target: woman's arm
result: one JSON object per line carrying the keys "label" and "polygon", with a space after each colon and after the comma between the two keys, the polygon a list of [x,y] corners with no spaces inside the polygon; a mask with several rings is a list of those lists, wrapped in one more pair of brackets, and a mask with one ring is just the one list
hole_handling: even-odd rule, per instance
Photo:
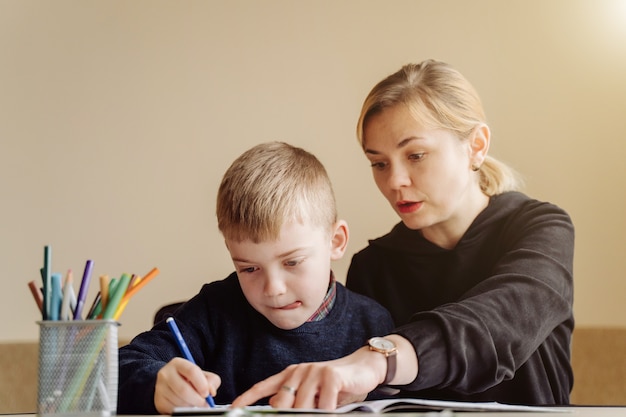
{"label": "woman's arm", "polygon": [[[324,362],[303,363],[289,366],[285,370],[258,383],[233,401],[232,407],[241,407],[252,404],[262,398],[270,397],[270,405],[279,408],[319,408],[332,410],[341,405],[364,399],[368,393],[372,391],[382,383],[387,373],[387,360],[383,354],[371,350],[367,347],[363,347],[351,354],[340,359]],[[385,337],[394,342],[398,348],[397,359],[399,365],[396,374],[390,384],[404,384],[414,380],[417,373],[417,358],[410,342],[399,335],[392,334]],[[283,386],[295,389],[294,393]]]}
{"label": "woman's arm", "polygon": [[[420,360],[420,373],[417,379],[406,388],[412,390],[447,387],[457,392],[469,394],[483,391],[514,377],[516,373],[559,326],[572,321],[573,285],[573,256],[574,230],[569,217],[561,210],[549,204],[538,203],[516,214],[501,232],[506,236],[500,243],[502,248],[487,278],[477,283],[457,300],[415,315],[412,322],[395,331],[411,341]],[[567,344],[564,339],[555,342]],[[549,369],[556,372],[565,370]],[[553,355],[553,351],[543,355]],[[555,366],[548,363],[544,366]]]}

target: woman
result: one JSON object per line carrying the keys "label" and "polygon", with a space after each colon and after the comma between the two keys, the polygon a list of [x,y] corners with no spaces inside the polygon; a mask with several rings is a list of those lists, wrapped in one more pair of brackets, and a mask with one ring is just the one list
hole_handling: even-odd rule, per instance
{"label": "woman", "polygon": [[401,396],[468,401],[495,401],[514,404],[567,404],[573,381],[569,349],[574,322],[572,313],[574,228],[568,214],[552,204],[536,201],[516,191],[518,181],[510,169],[487,154],[491,138],[479,97],[472,86],[460,73],[444,63],[429,60],[417,65],[407,65],[376,85],[365,100],[357,128],[357,136],[372,167],[375,183],[402,220],[387,235],[375,240],[353,258],[347,278],[347,287],[373,298],[389,309],[398,327],[389,336],[369,342],[355,353],[334,361],[294,365],[260,383],[241,395],[232,405],[242,406],[269,395],[274,407],[316,407],[329,409],[361,398],[382,384],[401,389]]}

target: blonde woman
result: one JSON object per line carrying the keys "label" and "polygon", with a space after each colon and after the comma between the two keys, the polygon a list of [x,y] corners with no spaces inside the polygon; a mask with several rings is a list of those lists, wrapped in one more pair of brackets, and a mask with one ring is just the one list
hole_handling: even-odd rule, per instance
{"label": "blonde woman", "polygon": [[517,404],[567,404],[573,382],[569,348],[574,322],[572,314],[574,229],[568,214],[554,205],[534,200],[517,191],[518,179],[508,167],[488,155],[491,135],[478,94],[460,73],[445,63],[430,60],[405,66],[376,85],[365,100],[357,127],[357,138],[371,166],[375,183],[401,220],[387,235],[374,240],[351,260],[346,286],[375,299],[390,311],[397,327],[390,335],[369,342],[350,355],[337,360],[291,366],[253,387],[234,402],[235,407],[248,404],[259,398],[271,396],[270,403],[277,407],[315,407],[333,409],[338,405],[360,399],[380,385],[389,385],[402,391],[400,396],[448,400],[489,401]]}

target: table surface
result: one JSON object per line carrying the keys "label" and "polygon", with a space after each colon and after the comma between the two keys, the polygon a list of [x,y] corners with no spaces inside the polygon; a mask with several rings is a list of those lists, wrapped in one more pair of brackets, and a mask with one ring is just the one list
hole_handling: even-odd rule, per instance
{"label": "table surface", "polygon": [[[569,412],[496,412],[492,411],[482,412],[438,412],[438,411],[419,413],[386,413],[382,414],[366,413],[351,413],[358,414],[362,417],[370,416],[373,417],[429,417],[448,416],[463,417],[557,417],[561,416],[565,417],[569,416],[574,417],[626,417],[626,406],[612,407],[602,407],[581,406],[577,407],[558,407],[561,409],[565,409]],[[283,414],[286,416],[309,417],[338,416],[346,416],[346,414],[311,414],[300,413],[296,414]],[[11,417],[37,417],[37,414],[1,414],[2,416]],[[258,416],[276,416],[276,414],[255,414]],[[115,417],[129,417],[131,416],[118,415]]]}

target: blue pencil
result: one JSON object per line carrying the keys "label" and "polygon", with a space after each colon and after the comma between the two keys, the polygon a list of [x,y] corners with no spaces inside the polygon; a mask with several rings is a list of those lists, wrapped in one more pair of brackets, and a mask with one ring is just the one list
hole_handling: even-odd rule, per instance
{"label": "blue pencil", "polygon": [[[186,343],[173,317],[169,317],[166,321],[184,357],[189,361],[196,364]],[[209,394],[206,398],[207,402],[211,408],[215,408],[215,403],[213,397]]]}

